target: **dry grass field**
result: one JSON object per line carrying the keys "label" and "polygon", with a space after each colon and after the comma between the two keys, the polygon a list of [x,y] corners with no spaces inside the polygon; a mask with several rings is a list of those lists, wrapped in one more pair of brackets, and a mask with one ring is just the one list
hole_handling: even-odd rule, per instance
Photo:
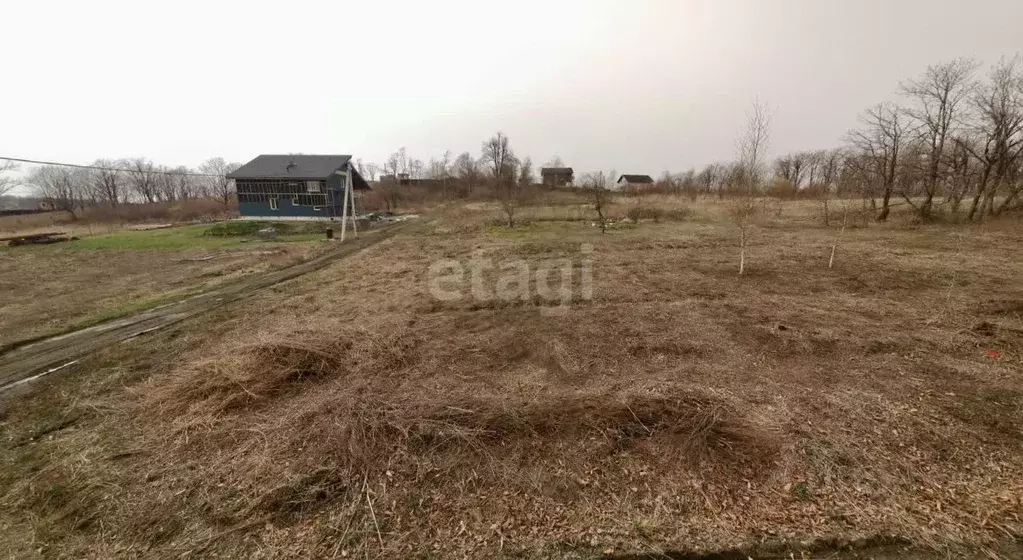
{"label": "dry grass field", "polygon": [[[618,217],[644,204],[672,210],[665,219],[617,223],[602,236],[587,209],[562,198],[519,210],[520,226],[504,228],[499,207],[482,203],[449,207],[414,229],[303,278],[269,289],[241,304],[105,351],[31,395],[8,404],[0,426],[0,551],[14,557],[465,557],[548,558],[734,550],[731,557],[819,552],[822,557],[1014,557],[1023,530],[1023,346],[1023,225],[1011,219],[970,226],[890,224],[824,228],[811,204],[795,203],[770,208],[752,231],[746,277],[738,277],[737,233],[720,202],[649,197],[617,200],[608,211]],[[565,310],[531,289],[516,301],[467,297],[442,301],[431,295],[431,265],[445,258],[468,264],[474,257],[536,268],[552,259],[569,259],[572,287],[592,273],[592,298],[575,286]],[[498,286],[504,272],[491,268],[480,276],[483,286]],[[839,238],[833,269],[827,261]]]}
{"label": "dry grass field", "polygon": [[[317,243],[255,242],[235,237],[211,237],[203,235],[210,225],[196,225],[146,231],[130,230],[92,235],[84,233],[80,240],[53,245],[8,247],[0,243],[0,291],[5,297],[0,300],[0,348],[19,341],[89,325],[186,297],[234,279],[299,262],[322,248]],[[310,241],[319,235],[282,237],[283,241]]]}

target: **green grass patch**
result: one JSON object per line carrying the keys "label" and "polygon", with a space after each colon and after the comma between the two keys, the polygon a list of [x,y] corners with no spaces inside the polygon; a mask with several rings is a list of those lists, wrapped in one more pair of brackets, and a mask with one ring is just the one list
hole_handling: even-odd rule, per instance
{"label": "green grass patch", "polygon": [[21,346],[94,326],[109,321],[129,316],[156,308],[168,304],[177,302],[203,293],[208,288],[207,283],[196,287],[181,291],[167,293],[151,298],[145,298],[93,312],[29,338],[15,341],[0,346],[0,354]]}
{"label": "green grass patch", "polygon": [[[255,241],[271,243],[276,242],[306,242],[324,238],[323,232],[329,225],[324,223],[306,224],[272,224],[243,221],[230,221],[210,225],[202,224],[141,231],[127,230],[105,235],[88,236],[61,246],[79,249],[155,249],[224,248],[239,247],[246,243]],[[265,240],[258,237],[258,232],[266,227],[273,227],[278,234],[276,239]]]}
{"label": "green grass patch", "polygon": [[260,230],[267,228],[271,228],[278,234],[282,234],[286,232],[287,228],[284,223],[267,224],[251,221],[228,221],[215,224],[204,231],[203,236],[224,237],[233,237],[254,236],[258,234]]}
{"label": "green grass patch", "polygon": [[94,326],[98,324],[147,311],[164,305],[180,301],[203,293],[208,285],[203,283],[202,285],[182,291],[162,294],[155,297],[141,299],[91,313],[71,322],[61,329],[65,332],[70,332]]}

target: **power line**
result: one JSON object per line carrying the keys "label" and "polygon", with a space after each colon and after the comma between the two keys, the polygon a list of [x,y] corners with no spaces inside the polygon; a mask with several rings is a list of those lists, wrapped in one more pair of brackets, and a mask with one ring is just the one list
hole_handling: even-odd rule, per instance
{"label": "power line", "polygon": [[[107,171],[130,173],[140,171],[129,169],[64,163],[16,158],[0,156],[0,159],[9,161],[42,165],[48,165]],[[149,173],[178,176],[213,177],[219,178],[225,176],[220,174],[208,174],[188,172],[166,171],[151,169]]]}

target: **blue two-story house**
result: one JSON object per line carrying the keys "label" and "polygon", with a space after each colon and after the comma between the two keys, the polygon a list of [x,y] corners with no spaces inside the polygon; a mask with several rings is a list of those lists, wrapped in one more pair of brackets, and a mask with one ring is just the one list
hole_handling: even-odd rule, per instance
{"label": "blue two-story house", "polygon": [[261,155],[226,176],[236,182],[240,216],[263,219],[334,219],[342,217],[345,186],[350,174],[354,190],[370,190],[370,186],[354,167],[351,155]]}

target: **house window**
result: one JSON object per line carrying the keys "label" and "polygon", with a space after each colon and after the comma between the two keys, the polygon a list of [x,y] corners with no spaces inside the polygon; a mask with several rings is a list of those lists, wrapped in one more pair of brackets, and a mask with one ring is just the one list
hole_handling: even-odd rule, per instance
{"label": "house window", "polygon": [[278,199],[276,198],[270,198],[269,201],[269,205],[271,210],[278,210]]}
{"label": "house window", "polygon": [[320,193],[320,181],[306,181],[307,193]]}

